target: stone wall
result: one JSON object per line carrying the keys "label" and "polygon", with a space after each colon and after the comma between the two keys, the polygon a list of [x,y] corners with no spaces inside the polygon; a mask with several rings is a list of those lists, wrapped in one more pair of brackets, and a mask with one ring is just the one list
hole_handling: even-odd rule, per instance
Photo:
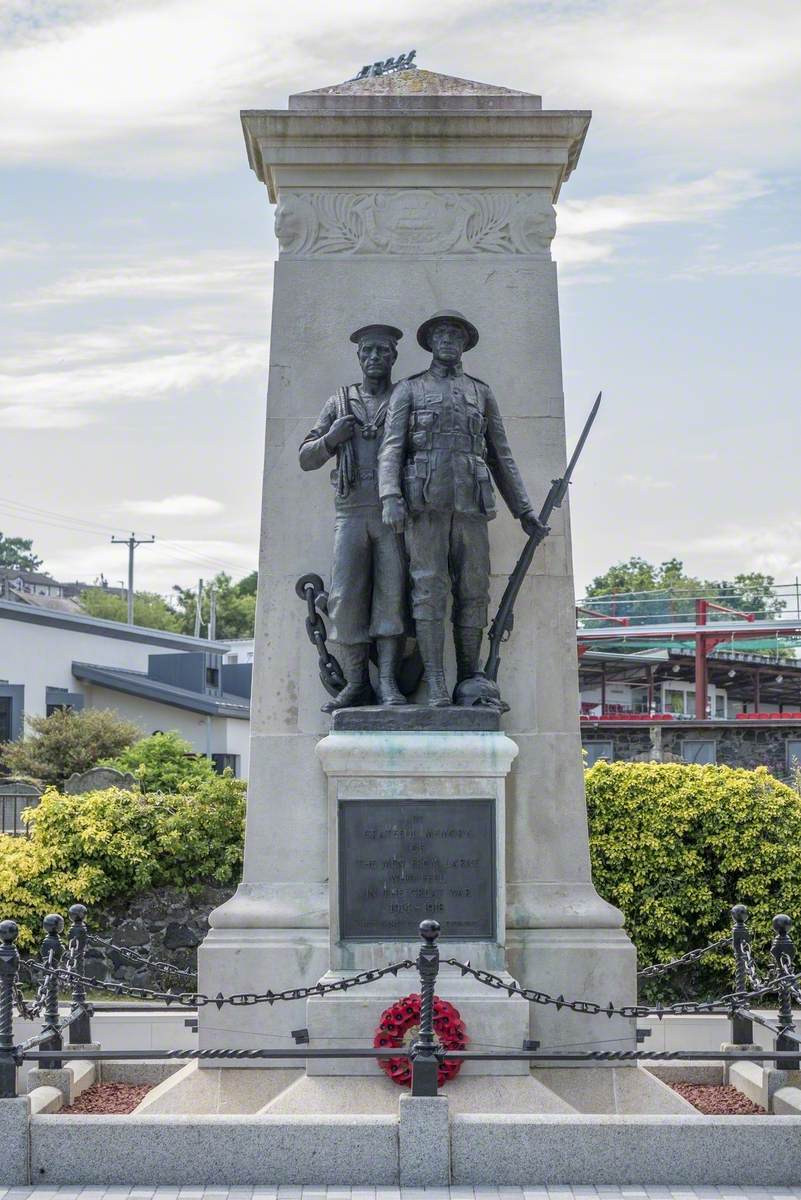
{"label": "stone wall", "polygon": [[[176,888],[155,889],[138,895],[129,902],[106,909],[91,923],[90,932],[121,947],[185,970],[196,971],[197,947],[208,933],[208,916],[210,911],[227,900],[235,889],[204,886],[195,895]],[[87,974],[97,979],[165,990],[165,985],[182,991],[190,981],[159,969],[153,969],[114,950],[90,945],[86,960]]]}
{"label": "stone wall", "polygon": [[598,742],[613,742],[613,759],[625,761],[650,760],[682,761],[682,743],[687,740],[715,740],[717,764],[751,769],[763,765],[776,777],[785,779],[789,776],[787,744],[789,740],[801,742],[801,724],[762,723],[740,722],[727,725],[671,725],[651,726],[644,724],[631,728],[600,725],[582,729],[582,742],[585,747]]}

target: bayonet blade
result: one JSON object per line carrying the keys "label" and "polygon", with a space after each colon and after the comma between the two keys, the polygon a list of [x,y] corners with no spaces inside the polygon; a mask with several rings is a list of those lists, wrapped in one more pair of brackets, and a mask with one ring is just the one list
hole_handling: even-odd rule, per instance
{"label": "bayonet blade", "polygon": [[602,397],[600,390],[589,414],[560,484],[561,484],[558,495],[553,504],[554,508],[560,507],[566,493],[573,471],[582,451],[599,409]]}

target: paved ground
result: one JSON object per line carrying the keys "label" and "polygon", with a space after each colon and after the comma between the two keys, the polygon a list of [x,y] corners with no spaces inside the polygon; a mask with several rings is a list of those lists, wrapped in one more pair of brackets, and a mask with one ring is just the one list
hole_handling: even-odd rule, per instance
{"label": "paved ground", "polygon": [[373,1188],[265,1186],[253,1187],[182,1187],[66,1186],[49,1186],[0,1188],[0,1200],[774,1200],[801,1200],[801,1185],[793,1188],[723,1186],[719,1187],[609,1186],[500,1187],[406,1188],[381,1187]]}

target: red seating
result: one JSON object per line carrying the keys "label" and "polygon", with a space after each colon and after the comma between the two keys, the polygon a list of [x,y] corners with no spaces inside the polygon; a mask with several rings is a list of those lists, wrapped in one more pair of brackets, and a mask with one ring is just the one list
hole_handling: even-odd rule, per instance
{"label": "red seating", "polygon": [[801,720],[801,711],[784,712],[780,713],[761,713],[736,713],[736,720],[776,720],[781,721],[790,719],[795,720]]}

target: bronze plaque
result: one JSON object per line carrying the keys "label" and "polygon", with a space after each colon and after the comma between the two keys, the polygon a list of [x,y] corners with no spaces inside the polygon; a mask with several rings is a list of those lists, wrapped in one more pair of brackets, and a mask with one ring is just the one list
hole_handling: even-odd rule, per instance
{"label": "bronze plaque", "polygon": [[495,838],[494,799],[339,800],[339,825],[340,936],[342,940],[416,940],[420,921],[428,917],[440,921],[443,939],[493,939],[495,935]]}

